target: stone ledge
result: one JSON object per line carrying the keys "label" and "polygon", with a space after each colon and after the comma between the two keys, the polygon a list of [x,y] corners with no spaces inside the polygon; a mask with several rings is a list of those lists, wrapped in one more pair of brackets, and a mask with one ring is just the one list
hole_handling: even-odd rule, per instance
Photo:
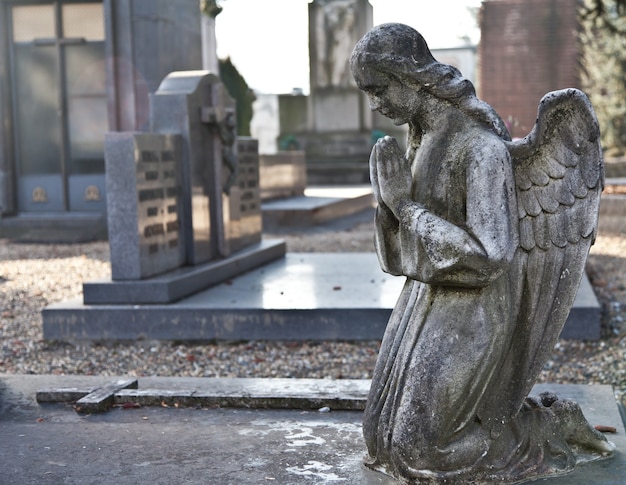
{"label": "stone ledge", "polygon": [[190,266],[182,268],[157,276],[141,280],[120,280],[116,281],[108,280],[83,283],[83,300],[85,305],[119,304],[124,305],[147,304],[161,304],[174,302],[275,260],[283,257],[286,252],[285,242],[281,240],[265,240],[257,244],[242,250],[224,259],[196,266]]}
{"label": "stone ledge", "polygon": [[357,213],[374,207],[375,202],[371,186],[334,187],[309,187],[304,191],[304,195],[279,199],[269,200],[262,202],[263,226],[264,230],[274,230],[280,228],[304,228],[318,225]]}
{"label": "stone ledge", "polygon": [[165,379],[148,380],[147,384],[155,387],[138,387],[137,380],[119,379],[106,382],[106,378],[100,378],[105,385],[81,389],[77,387],[65,387],[57,389],[47,388],[38,390],[36,396],[38,403],[68,402],[76,402],[77,412],[99,412],[108,410],[115,405],[156,406],[227,407],[273,409],[300,409],[315,410],[325,407],[334,410],[363,410],[371,381],[364,379],[344,379],[340,380],[322,379],[254,378],[179,378],[175,386],[167,383],[172,381]]}

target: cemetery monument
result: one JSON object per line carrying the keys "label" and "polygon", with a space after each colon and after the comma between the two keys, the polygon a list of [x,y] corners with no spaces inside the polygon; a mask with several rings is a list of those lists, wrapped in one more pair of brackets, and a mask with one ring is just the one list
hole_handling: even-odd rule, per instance
{"label": "cemetery monument", "polygon": [[[171,303],[235,276],[284,256],[286,250],[284,241],[263,241],[259,170],[258,142],[254,139],[236,136],[235,103],[217,76],[209,71],[182,71],[169,74],[150,98],[150,132],[112,132],[105,135],[105,150],[109,238],[112,280],[88,282],[83,285],[84,304],[89,305],[125,304],[129,305]],[[44,317],[44,334],[48,332],[49,325]]]}
{"label": "cemetery monument", "polygon": [[549,93],[540,102],[536,126],[526,138],[512,142],[503,121],[490,106],[477,98],[473,85],[454,67],[436,62],[419,32],[402,24],[384,24],[373,28],[356,45],[351,56],[351,68],[358,87],[368,95],[371,108],[399,124],[410,124],[406,155],[391,136],[380,139],[372,150],[370,160],[371,181],[378,204],[376,215],[376,247],[382,270],[407,279],[388,324],[378,358],[364,416],[363,430],[368,452],[366,465],[408,483],[510,483],[570,472],[580,463],[610,456],[615,446],[588,424],[578,404],[549,393],[527,397],[553,349],[573,303],[596,232],[600,196],[604,177],[598,125],[592,106],[581,91],[570,89]]}
{"label": "cemetery monument", "polygon": [[315,0],[308,3],[309,65],[310,96],[297,92],[279,95],[279,147],[286,150],[298,149],[305,151],[306,157],[308,182],[312,185],[350,185],[368,183],[367,157],[373,144],[373,134],[382,132],[396,136],[404,136],[403,128],[395,126],[380,114],[371,112],[367,107],[367,97],[356,85],[350,73],[349,60],[353,45],[373,26],[373,8],[368,0]]}

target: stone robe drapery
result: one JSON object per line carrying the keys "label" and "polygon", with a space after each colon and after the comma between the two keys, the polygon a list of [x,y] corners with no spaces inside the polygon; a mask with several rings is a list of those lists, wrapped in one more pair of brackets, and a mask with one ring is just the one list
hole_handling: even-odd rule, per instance
{"label": "stone robe drapery", "polygon": [[390,274],[407,276],[407,280],[388,324],[375,370],[364,421],[364,432],[372,467],[376,468],[377,462],[392,463],[400,476],[412,476],[411,470],[428,470],[434,462],[439,464],[441,472],[471,468],[489,451],[490,430],[480,422],[481,408],[492,379],[502,361],[515,325],[515,311],[508,274],[518,242],[516,228],[516,203],[510,157],[504,147],[499,152],[492,147],[487,158],[461,155],[453,160],[414,162],[413,200],[417,203],[403,208],[399,221],[383,204],[376,209],[376,245],[382,269]]}

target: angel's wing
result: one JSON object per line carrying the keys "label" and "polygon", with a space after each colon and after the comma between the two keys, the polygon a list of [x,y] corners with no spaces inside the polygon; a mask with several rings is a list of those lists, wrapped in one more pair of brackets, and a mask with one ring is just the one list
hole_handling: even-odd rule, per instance
{"label": "angel's wing", "polygon": [[520,246],[527,251],[531,251],[536,247],[546,250],[553,246],[563,248],[570,244],[577,244],[581,240],[595,237],[600,196],[604,182],[604,174],[599,127],[594,111],[586,95],[577,89],[569,89],[547,93],[539,105],[536,125],[528,136],[519,141],[507,142],[513,160],[520,221]]}
{"label": "angel's wing", "polygon": [[574,88],[546,94],[539,105],[536,125],[525,139],[506,143],[512,158],[518,203],[520,243],[516,256],[511,280],[516,298],[518,316],[509,351],[501,368],[497,392],[510,403],[504,414],[514,415],[534,384],[538,375],[549,358],[564,325],[579,287],[589,249],[595,238],[600,198],[604,182],[604,172],[598,122],[590,102],[584,93]]}

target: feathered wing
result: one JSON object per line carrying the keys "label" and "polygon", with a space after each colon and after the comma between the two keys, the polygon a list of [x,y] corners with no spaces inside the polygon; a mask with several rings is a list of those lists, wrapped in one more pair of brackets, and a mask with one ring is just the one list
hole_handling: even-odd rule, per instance
{"label": "feathered wing", "polygon": [[500,399],[500,409],[486,412],[488,418],[507,419],[516,414],[554,348],[575,298],[584,270],[589,249],[595,238],[600,198],[604,183],[604,172],[598,122],[590,102],[584,93],[574,88],[546,94],[539,105],[536,125],[528,136],[521,140],[507,142],[513,163],[519,215],[520,244],[515,259],[511,281],[517,305],[518,316],[509,349],[493,389]]}

